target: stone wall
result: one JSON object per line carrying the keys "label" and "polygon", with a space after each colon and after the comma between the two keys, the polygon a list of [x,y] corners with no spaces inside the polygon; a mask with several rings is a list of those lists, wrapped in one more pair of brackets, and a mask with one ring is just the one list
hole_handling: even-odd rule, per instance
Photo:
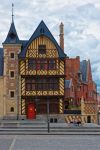
{"label": "stone wall", "polygon": [[2,119],[4,114],[4,104],[3,101],[4,103],[3,99],[4,93],[3,94],[4,90],[3,77],[0,77],[0,119]]}

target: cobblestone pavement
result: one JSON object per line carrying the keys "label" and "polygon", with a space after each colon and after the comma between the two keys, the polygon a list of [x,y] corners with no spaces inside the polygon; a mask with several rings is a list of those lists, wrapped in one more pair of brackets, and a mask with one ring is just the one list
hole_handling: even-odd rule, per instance
{"label": "cobblestone pavement", "polygon": [[20,135],[0,135],[0,150],[100,150],[100,136],[91,136],[79,135],[81,136],[75,135],[68,135],[70,136],[62,135],[22,135],[24,136]]}

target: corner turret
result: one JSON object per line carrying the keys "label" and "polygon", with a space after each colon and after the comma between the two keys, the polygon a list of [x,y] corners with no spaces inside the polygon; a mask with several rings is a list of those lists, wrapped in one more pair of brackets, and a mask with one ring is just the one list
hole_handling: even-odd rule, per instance
{"label": "corner turret", "polygon": [[20,41],[15,28],[14,22],[12,22],[10,28],[10,29],[6,38],[6,39],[3,44],[20,44]]}
{"label": "corner turret", "polygon": [[12,4],[12,22],[7,36],[5,42],[4,40],[3,44],[20,44],[20,41],[18,36],[16,30],[14,23],[14,17],[13,19],[14,14],[13,16],[13,10],[14,4]]}

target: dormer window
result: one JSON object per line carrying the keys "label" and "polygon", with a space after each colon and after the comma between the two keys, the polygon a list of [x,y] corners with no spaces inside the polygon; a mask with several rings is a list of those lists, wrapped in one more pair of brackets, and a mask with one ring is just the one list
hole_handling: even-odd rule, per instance
{"label": "dormer window", "polygon": [[11,39],[15,39],[16,35],[14,33],[10,33],[9,35]]}
{"label": "dormer window", "polygon": [[44,33],[44,29],[42,27],[40,30],[41,35],[42,34]]}
{"label": "dormer window", "polygon": [[38,54],[46,54],[46,45],[39,45],[38,48]]}

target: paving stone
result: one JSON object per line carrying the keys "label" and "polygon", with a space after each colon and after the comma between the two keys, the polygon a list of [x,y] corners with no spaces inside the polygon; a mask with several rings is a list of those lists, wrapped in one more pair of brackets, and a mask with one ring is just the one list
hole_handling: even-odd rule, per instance
{"label": "paving stone", "polygon": [[0,150],[9,150],[9,148],[11,144],[13,139],[7,139],[6,137],[2,139],[0,137]]}
{"label": "paving stone", "polygon": [[[15,136],[17,137],[13,136],[13,141],[12,139],[12,135],[10,140],[10,136],[4,136],[0,135],[0,150],[100,150],[100,136],[91,136],[81,135],[79,136],[75,135],[58,135],[36,135],[18,136],[19,135]],[[11,149],[9,149],[11,144],[12,144]]]}

